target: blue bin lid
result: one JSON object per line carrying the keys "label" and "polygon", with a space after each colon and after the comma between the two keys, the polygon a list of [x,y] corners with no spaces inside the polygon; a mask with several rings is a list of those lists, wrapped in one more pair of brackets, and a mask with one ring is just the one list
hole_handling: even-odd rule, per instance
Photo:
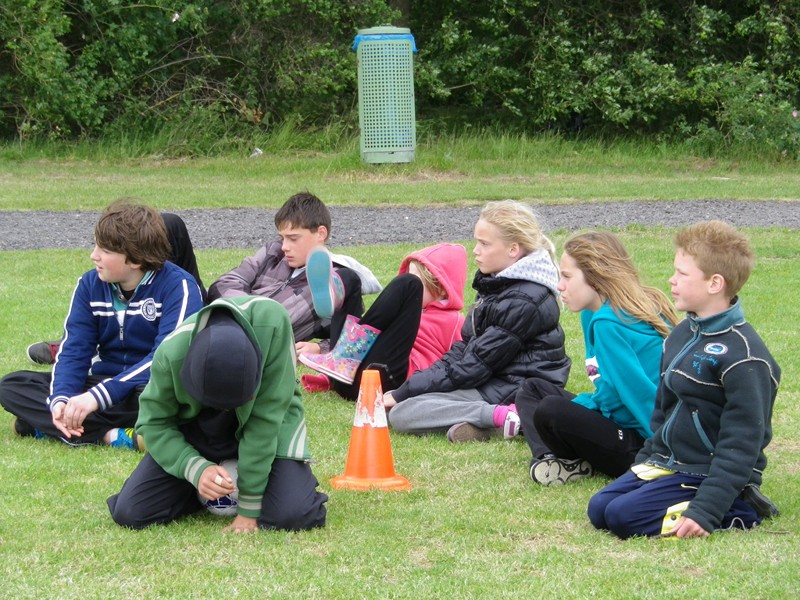
{"label": "blue bin lid", "polygon": [[412,52],[418,52],[413,35],[408,28],[404,28],[387,26],[360,29],[354,39],[352,50],[356,51],[361,42],[389,40],[394,41],[402,39],[410,40]]}

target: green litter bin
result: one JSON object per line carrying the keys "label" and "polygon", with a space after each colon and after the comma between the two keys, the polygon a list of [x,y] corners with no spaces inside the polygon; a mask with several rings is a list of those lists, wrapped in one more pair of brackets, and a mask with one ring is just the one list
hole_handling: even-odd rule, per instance
{"label": "green litter bin", "polygon": [[413,72],[413,53],[417,51],[413,37],[407,28],[383,26],[359,30],[352,47],[357,53],[358,73],[359,122],[361,131],[360,146],[362,160],[368,163],[412,162],[415,157],[416,138]]}

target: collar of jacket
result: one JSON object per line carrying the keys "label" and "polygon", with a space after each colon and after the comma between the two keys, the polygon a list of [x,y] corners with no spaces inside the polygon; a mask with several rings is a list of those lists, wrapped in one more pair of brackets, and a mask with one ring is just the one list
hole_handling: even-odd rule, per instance
{"label": "collar of jacket", "polygon": [[724,311],[702,319],[693,313],[687,313],[687,318],[693,331],[706,335],[716,334],[728,330],[734,326],[743,324],[745,320],[744,312],[740,300],[738,296],[733,299],[730,307]]}

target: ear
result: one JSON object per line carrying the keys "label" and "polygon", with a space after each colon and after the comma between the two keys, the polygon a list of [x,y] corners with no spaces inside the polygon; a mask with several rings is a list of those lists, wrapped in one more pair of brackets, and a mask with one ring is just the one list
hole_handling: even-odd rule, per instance
{"label": "ear", "polygon": [[726,287],[726,283],[724,277],[719,274],[713,274],[708,280],[708,290],[709,294],[715,295],[724,293]]}
{"label": "ear", "polygon": [[320,225],[316,231],[316,235],[320,243],[324,244],[328,238],[329,234],[328,229],[324,225]]}
{"label": "ear", "polygon": [[520,253],[520,248],[519,243],[515,242],[510,245],[509,252],[509,256],[512,258],[516,260],[518,257]]}
{"label": "ear", "polygon": [[131,260],[127,257],[126,256],[125,262],[130,268],[134,269],[143,270],[141,264],[134,263],[130,261]]}

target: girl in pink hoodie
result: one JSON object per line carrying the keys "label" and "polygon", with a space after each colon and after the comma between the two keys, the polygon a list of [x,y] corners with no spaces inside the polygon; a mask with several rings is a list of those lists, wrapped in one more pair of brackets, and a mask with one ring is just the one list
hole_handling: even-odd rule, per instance
{"label": "girl in pink hoodie", "polygon": [[340,332],[331,331],[331,339],[338,339],[336,346],[327,355],[301,354],[300,361],[323,375],[302,375],[302,386],[308,391],[334,390],[346,399],[357,399],[363,368],[374,368],[380,371],[383,390],[395,389],[417,370],[425,369],[441,357],[461,335],[463,299],[467,268],[466,249],[458,244],[442,243],[411,253],[403,259],[396,277],[385,288],[360,320],[349,315]]}

